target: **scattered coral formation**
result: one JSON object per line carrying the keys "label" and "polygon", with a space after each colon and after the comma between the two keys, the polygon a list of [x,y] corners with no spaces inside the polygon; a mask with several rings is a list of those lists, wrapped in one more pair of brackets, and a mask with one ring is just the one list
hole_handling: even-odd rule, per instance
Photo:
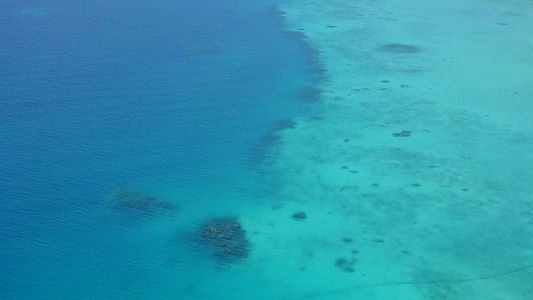
{"label": "scattered coral formation", "polygon": [[297,220],[303,220],[307,218],[306,213],[304,212],[297,212],[292,215],[292,219]]}
{"label": "scattered coral formation", "polygon": [[112,199],[113,203],[113,207],[119,210],[147,214],[151,214],[159,212],[163,212],[174,211],[179,208],[173,203],[168,201],[161,200],[156,197],[150,195],[146,195],[139,192],[125,189],[121,189],[114,193]]}
{"label": "scattered coral formation", "polygon": [[385,44],[378,47],[377,50],[383,52],[393,53],[398,54],[412,54],[417,53],[421,51],[418,47],[410,45],[398,43],[388,43],[390,44]]}
{"label": "scattered coral formation", "polygon": [[316,103],[321,101],[322,99],[323,90],[319,88],[314,86],[310,86],[310,87],[305,88],[300,91],[298,96],[301,101],[308,103]]}
{"label": "scattered coral formation", "polygon": [[348,244],[353,242],[353,239],[348,237],[343,237],[342,240],[343,243]]}
{"label": "scattered coral formation", "polygon": [[287,118],[283,119],[281,119],[273,123],[273,124],[270,131],[275,132],[281,131],[287,129],[294,129],[296,126],[296,124],[293,119]]}
{"label": "scattered coral formation", "polygon": [[259,140],[254,143],[251,150],[251,160],[253,164],[261,165],[262,164],[267,165],[273,162],[276,156],[274,149],[282,143],[282,139],[279,133],[284,130],[289,129],[293,129],[296,127],[296,123],[291,119],[280,119],[272,124],[269,129],[265,134],[261,136]]}
{"label": "scattered coral formation", "polygon": [[408,130],[403,130],[400,132],[398,132],[391,134],[395,137],[408,137],[410,136],[412,132]]}
{"label": "scattered coral formation", "polygon": [[335,266],[347,272],[352,273],[355,271],[354,267],[356,260],[355,258],[350,259],[350,260],[344,257],[341,257],[337,259],[335,263]]}
{"label": "scattered coral formation", "polygon": [[213,219],[202,225],[199,231],[199,238],[201,243],[209,246],[213,250],[213,254],[218,260],[226,262],[230,261],[231,262],[246,258],[249,254],[249,242],[246,237],[246,232],[235,217],[225,217]]}
{"label": "scattered coral formation", "polygon": [[285,22],[286,17],[286,13],[284,11],[280,10],[278,6],[274,5],[272,5],[268,7],[268,12],[269,16],[281,23]]}

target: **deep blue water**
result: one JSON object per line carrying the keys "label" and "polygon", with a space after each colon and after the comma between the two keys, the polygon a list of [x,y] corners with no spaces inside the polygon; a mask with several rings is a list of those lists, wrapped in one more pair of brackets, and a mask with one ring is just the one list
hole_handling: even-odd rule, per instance
{"label": "deep blue water", "polygon": [[[264,188],[255,158],[261,157],[261,140],[275,121],[301,113],[307,107],[296,99],[299,90],[311,84],[305,50],[301,43],[288,36],[279,20],[269,15],[270,1],[139,1],[24,1],[3,1],[0,5],[0,174],[0,299],[149,299],[166,299],[153,293],[176,283],[170,262],[187,258],[186,247],[172,247],[172,230],[204,214],[238,211],[239,205],[256,205]],[[181,206],[173,220],[127,215],[114,209],[109,203],[115,190],[123,188],[153,195]],[[201,268],[192,266],[190,273],[202,273]]]}

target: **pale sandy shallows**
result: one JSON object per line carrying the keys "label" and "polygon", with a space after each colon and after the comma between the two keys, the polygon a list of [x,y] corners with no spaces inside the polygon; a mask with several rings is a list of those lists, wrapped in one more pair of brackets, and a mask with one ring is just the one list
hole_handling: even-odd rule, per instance
{"label": "pale sandy shallows", "polygon": [[[374,1],[306,0],[282,5],[290,29],[305,33],[310,44],[320,52],[320,61],[327,70],[327,80],[322,83],[323,99],[311,116],[296,120],[296,128],[283,131],[283,144],[279,148],[279,158],[269,171],[277,174],[278,184],[271,199],[271,211],[250,212],[243,220],[255,248],[245,267],[254,271],[254,284],[260,281],[273,296],[282,299],[533,299],[533,3],[529,1],[417,1],[378,0]],[[291,214],[303,210],[308,217],[304,220],[293,220]]]}

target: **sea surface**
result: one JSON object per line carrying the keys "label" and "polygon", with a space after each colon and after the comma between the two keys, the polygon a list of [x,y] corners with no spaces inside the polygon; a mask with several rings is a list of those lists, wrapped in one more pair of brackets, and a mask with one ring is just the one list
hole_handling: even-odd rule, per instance
{"label": "sea surface", "polygon": [[[0,299],[187,299],[195,278],[205,277],[204,269],[211,269],[210,256],[201,256],[186,236],[210,216],[237,216],[241,207],[259,205],[271,182],[260,169],[269,157],[269,147],[277,142],[272,133],[290,126],[290,119],[310,108],[301,101],[301,90],[312,86],[315,78],[308,73],[312,60],[301,38],[287,33],[282,20],[270,1],[140,1],[60,1],[6,1],[0,3],[0,264]],[[149,212],[124,209],[117,204],[121,195],[152,197],[165,204]]]}
{"label": "sea surface", "polygon": [[236,300],[383,300],[533,299],[533,188],[532,61],[533,9],[531,0],[418,1],[414,0],[351,1],[347,0],[195,0],[4,0],[0,2],[0,300],[126,300]]}

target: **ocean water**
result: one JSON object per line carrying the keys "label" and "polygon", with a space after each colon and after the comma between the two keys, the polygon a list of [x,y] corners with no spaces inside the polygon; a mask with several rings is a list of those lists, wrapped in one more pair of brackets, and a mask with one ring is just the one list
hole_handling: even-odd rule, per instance
{"label": "ocean water", "polygon": [[305,0],[214,1],[202,0],[20,1],[4,0],[0,4],[0,299],[232,299],[327,300],[350,299],[382,300],[533,299],[533,209],[532,94],[533,5],[530,0],[427,1],[425,6],[414,0]]}
{"label": "ocean water", "polygon": [[[260,205],[270,182],[260,170],[275,139],[269,139],[279,120],[292,118],[309,108],[298,99],[299,91],[313,84],[313,76],[309,75],[310,59],[302,41],[286,32],[283,22],[275,13],[270,1],[66,1],[3,1],[0,5],[0,206],[0,299],[186,299],[194,281],[209,274],[212,258],[200,255],[186,236],[194,232],[197,225],[211,216],[237,216],[241,207]],[[125,190],[162,199],[178,209],[147,215],[115,208],[117,195]]]}

